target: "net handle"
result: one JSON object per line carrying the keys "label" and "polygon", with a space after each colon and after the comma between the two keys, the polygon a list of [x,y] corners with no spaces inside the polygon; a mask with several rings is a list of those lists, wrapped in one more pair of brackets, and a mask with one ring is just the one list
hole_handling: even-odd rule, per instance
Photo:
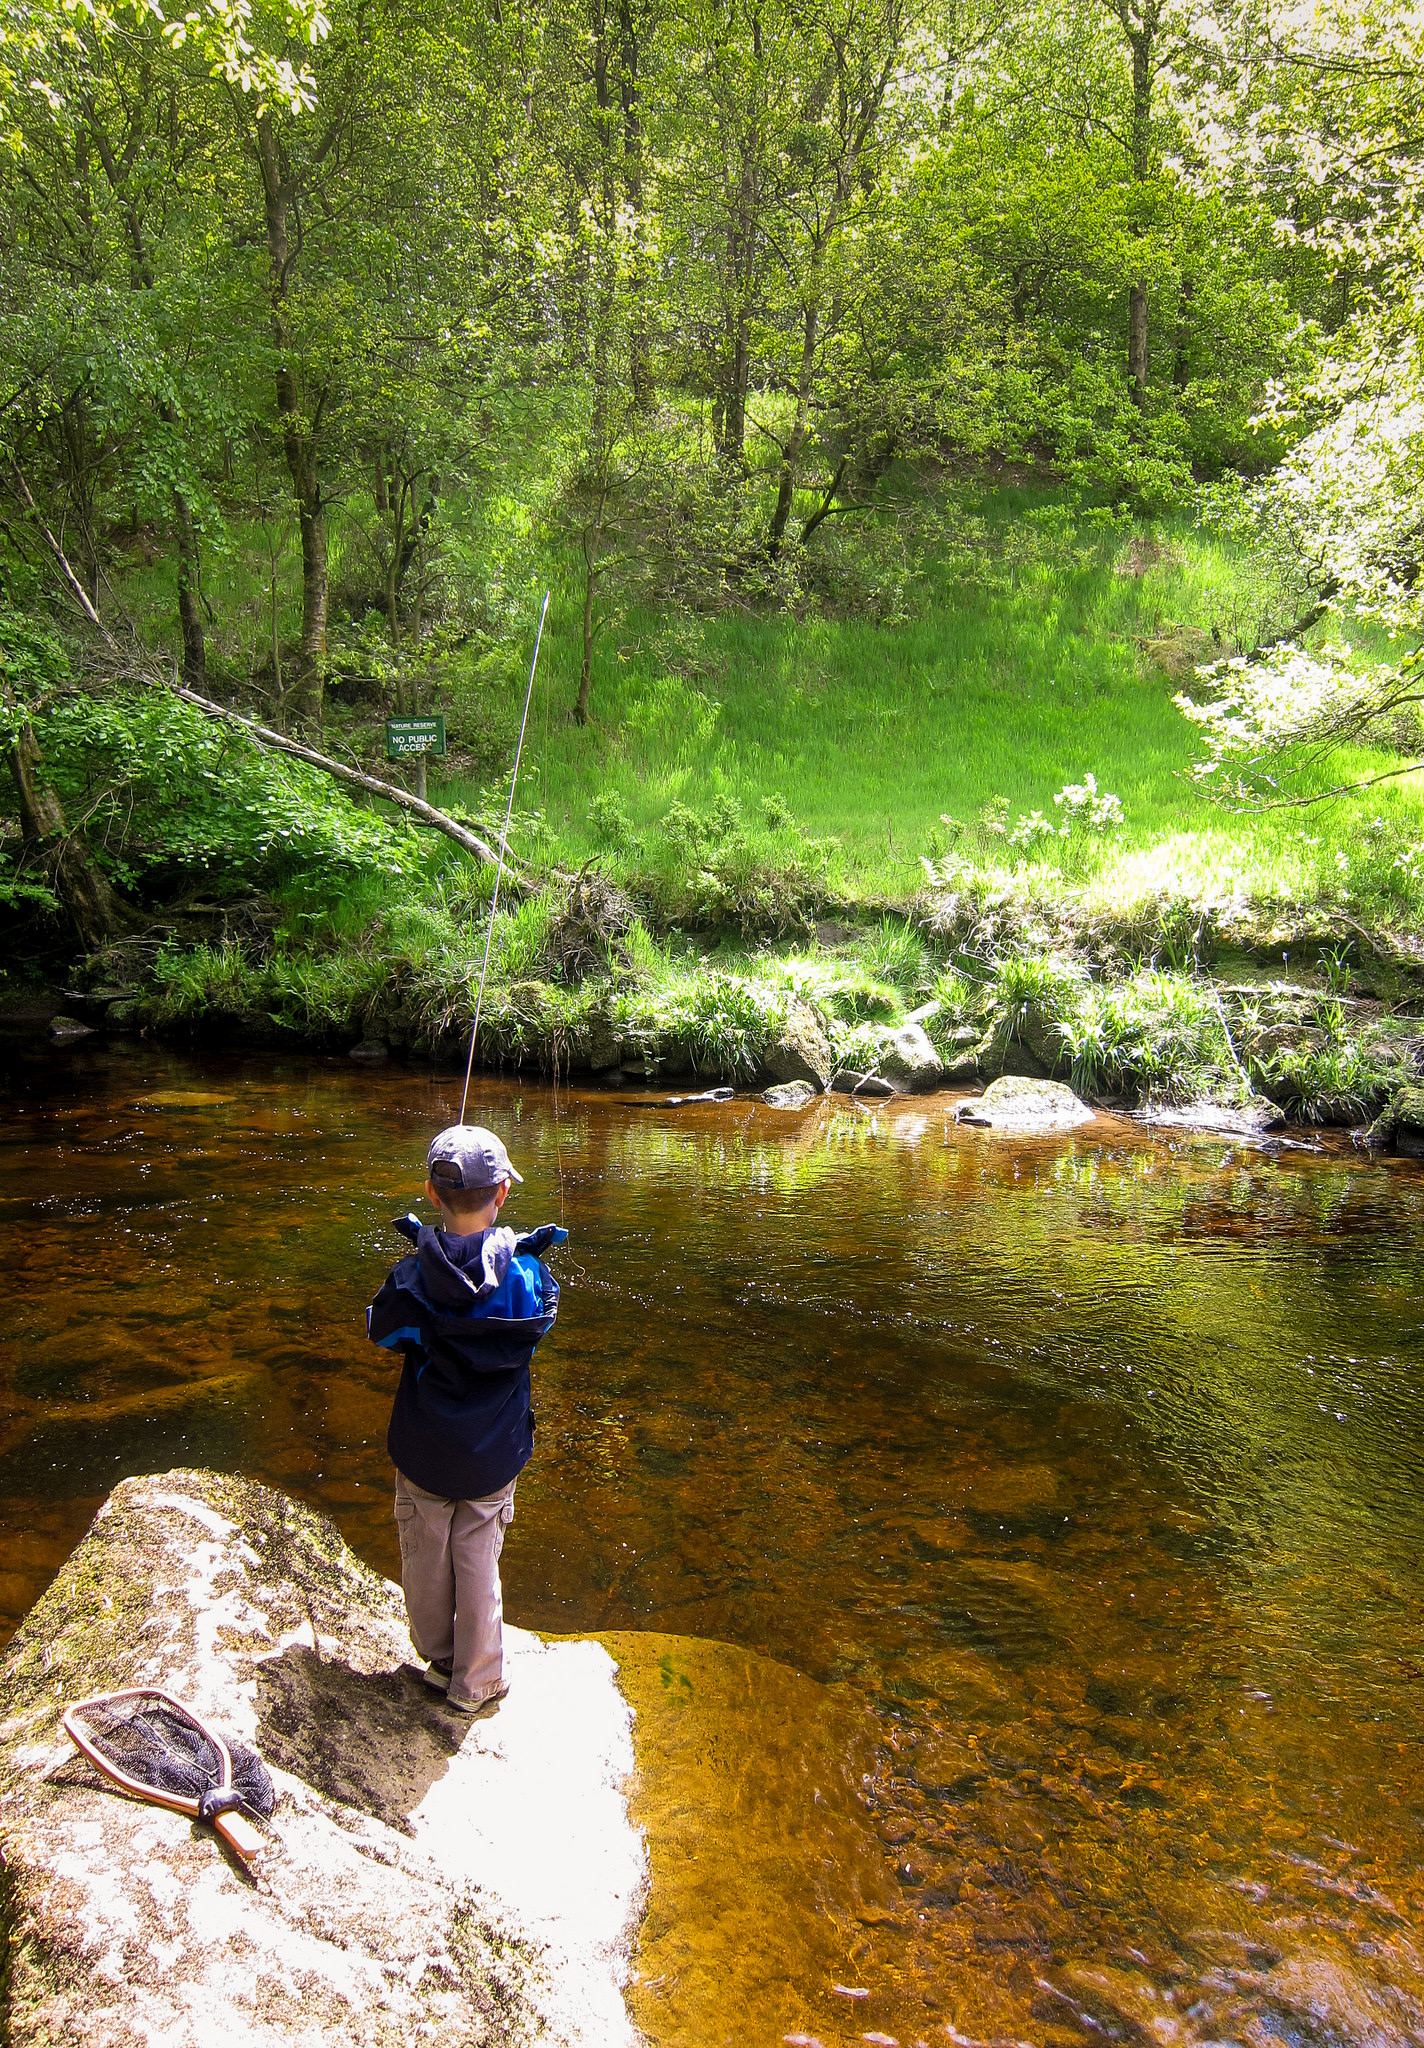
{"label": "net handle", "polygon": [[[77,1718],[94,1708],[136,1698],[159,1699],[193,1725],[218,1750],[221,1772],[219,1790],[232,1787],[232,1756],[222,1736],[202,1722],[187,1705],[159,1687],[132,1687],[90,1697],[66,1707],[60,1723],[73,1744],[103,1775],[131,1796],[197,1818],[200,1812],[200,1800],[168,1792],[132,1777],[99,1751],[77,1724]],[[246,1867],[265,1846],[264,1837],[240,1814],[234,1811],[216,1815],[213,1826]]]}

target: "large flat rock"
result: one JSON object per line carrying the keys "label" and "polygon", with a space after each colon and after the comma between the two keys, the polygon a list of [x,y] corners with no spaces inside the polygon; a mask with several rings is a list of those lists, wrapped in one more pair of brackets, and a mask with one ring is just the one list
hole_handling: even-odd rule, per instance
{"label": "large flat rock", "polygon": [[[644,1839],[628,1818],[624,1791],[633,1768],[630,1721],[609,1654],[594,1641],[555,1642],[507,1629],[508,1698],[489,1719],[460,1720],[422,1685],[397,1588],[359,1563],[328,1520],[255,1483],[179,1470],[122,1483],[11,1645],[0,1673],[0,1911],[7,2048],[64,2042],[80,2048],[226,2048],[235,2040],[342,2048],[544,2041],[630,2048],[636,2039],[621,1996],[646,1888]],[[256,1882],[186,1817],[120,1796],[76,1756],[57,1724],[67,1701],[133,1683],[160,1685],[265,1755],[279,1795]]]}
{"label": "large flat rock", "polygon": [[958,1122],[1016,1135],[1045,1135],[1073,1129],[1095,1120],[1095,1113],[1062,1082],[1015,1075],[1005,1075],[991,1083],[981,1096],[960,1105]]}

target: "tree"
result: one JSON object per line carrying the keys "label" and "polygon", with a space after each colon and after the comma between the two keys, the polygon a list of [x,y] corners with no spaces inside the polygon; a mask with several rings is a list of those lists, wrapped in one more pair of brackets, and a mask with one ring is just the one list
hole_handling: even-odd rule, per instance
{"label": "tree", "polygon": [[[1412,6],[1327,0],[1306,16],[1248,5],[1226,19],[1234,66],[1204,111],[1213,168],[1221,184],[1249,184],[1275,211],[1278,237],[1334,275],[1314,327],[1312,356],[1271,391],[1271,417],[1293,442],[1278,468],[1254,490],[1228,495],[1224,518],[1255,545],[1280,554],[1299,592],[1297,616],[1285,631],[1237,662],[1208,671],[1209,697],[1180,700],[1209,740],[1203,779],[1246,799],[1279,800],[1282,777],[1344,741],[1406,741],[1401,764],[1370,779],[1387,780],[1414,770],[1424,746],[1409,743],[1410,718],[1424,697],[1424,346],[1417,278],[1424,247],[1424,23]],[[1383,627],[1400,652],[1387,663],[1361,657],[1342,636],[1354,620]]]}

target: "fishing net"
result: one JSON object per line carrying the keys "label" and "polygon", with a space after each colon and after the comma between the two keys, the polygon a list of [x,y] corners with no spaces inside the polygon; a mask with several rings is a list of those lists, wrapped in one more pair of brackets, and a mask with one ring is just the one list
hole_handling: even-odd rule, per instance
{"label": "fishing net", "polygon": [[[118,1770],[152,1790],[198,1801],[222,1784],[223,1770],[219,1749],[201,1723],[173,1702],[152,1693],[90,1702],[75,1714],[77,1726],[89,1744]],[[248,1810],[264,1819],[271,1816],[276,1799],[272,1779],[257,1752],[237,1739],[225,1737],[232,1764],[232,1787]]]}

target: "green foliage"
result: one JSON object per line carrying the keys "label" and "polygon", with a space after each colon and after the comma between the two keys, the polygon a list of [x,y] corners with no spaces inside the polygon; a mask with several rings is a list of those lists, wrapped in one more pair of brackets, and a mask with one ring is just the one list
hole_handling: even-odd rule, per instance
{"label": "green foliage", "polygon": [[555,895],[546,892],[526,899],[515,910],[498,915],[492,944],[501,977],[510,982],[533,978],[545,964],[549,930],[557,905]]}
{"label": "green foliage", "polygon": [[424,849],[409,829],[353,805],[328,776],[289,758],[261,752],[241,734],[208,719],[161,688],[58,697],[33,721],[45,764],[68,811],[86,815],[88,834],[117,878],[133,888],[165,878],[216,874],[229,884],[274,883],[297,873],[334,880],[374,870],[396,879],[417,871]]}
{"label": "green foliage", "polygon": [[0,739],[9,742],[51,693],[72,683],[72,673],[69,652],[59,635],[42,619],[0,603]]}
{"label": "green foliage", "polygon": [[616,793],[605,791],[594,796],[589,805],[589,824],[592,835],[599,845],[619,851],[628,851],[636,845],[637,839],[630,816],[622,800]]}
{"label": "green foliage", "polygon": [[187,951],[168,946],[158,952],[153,975],[158,989],[155,1007],[158,1021],[219,1021],[243,1017],[260,1001],[266,981],[243,947],[229,940],[216,945],[203,943]]}
{"label": "green foliage", "polygon": [[871,975],[911,997],[923,997],[933,988],[935,971],[924,936],[909,920],[885,919],[868,935],[863,947],[863,958]]}
{"label": "green foliage", "polygon": [[1061,1024],[1072,1065],[1073,1086],[1086,1094],[1187,1102],[1200,1096],[1241,1094],[1244,1083],[1228,1043],[1219,1008],[1210,988],[1183,975],[1146,969],[1117,983],[1095,984],[1083,990],[1078,1006],[1061,1014]]}
{"label": "green foliage", "polygon": [[1086,973],[1078,963],[1050,955],[1016,953],[1007,955],[995,963],[991,988],[994,1001],[1014,1019],[1030,1006],[1054,1020],[1062,1020],[1074,1012],[1084,992]]}
{"label": "green foliage", "polygon": [[690,1053],[698,1069],[731,1079],[750,1077],[781,1026],[783,1013],[772,995],[741,976],[702,968],[669,989],[662,1013],[670,1035]]}

